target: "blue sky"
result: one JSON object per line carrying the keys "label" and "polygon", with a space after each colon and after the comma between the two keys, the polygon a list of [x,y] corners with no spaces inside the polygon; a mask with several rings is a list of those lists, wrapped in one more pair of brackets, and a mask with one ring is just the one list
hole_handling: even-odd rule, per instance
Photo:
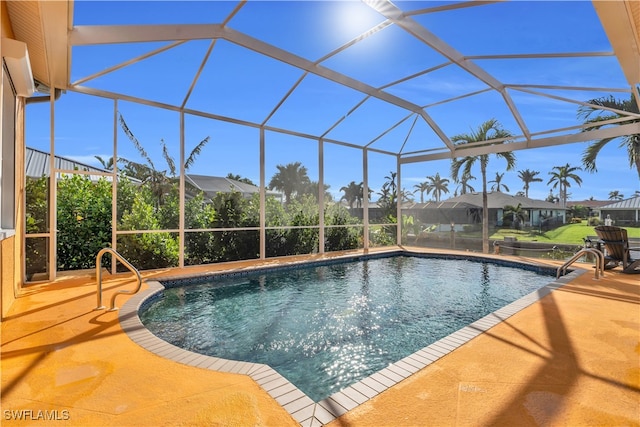
{"label": "blue sky", "polygon": [[[442,147],[442,143],[421,118],[415,123],[406,110],[372,98],[349,114],[350,110],[364,99],[361,93],[313,74],[303,78],[303,71],[225,40],[217,41],[187,103],[187,108],[258,124],[268,119],[267,125],[316,136],[332,129],[327,137],[361,146],[375,140],[372,146],[383,150],[408,152]],[[487,88],[484,84],[456,66],[442,66],[445,59],[397,26],[389,26],[323,61],[321,65],[377,88],[430,68],[434,71],[383,89],[425,108],[447,136],[465,133],[494,116],[508,130],[517,135],[522,132],[497,92],[491,91],[443,104],[437,102]],[[590,2],[516,2],[414,15],[415,20],[464,55],[488,55],[606,51],[611,49]],[[361,2],[286,2],[250,1],[229,21],[228,27],[314,62],[385,19]],[[180,106],[210,45],[210,40],[195,40],[183,44],[113,72],[84,82],[82,86]],[[621,88],[628,87],[614,57],[596,57],[498,60],[476,59],[477,64],[504,83]],[[68,91],[56,104],[55,135],[57,154],[97,165],[94,155],[110,158],[113,153],[113,101]],[[259,131],[254,128],[188,115],[186,119],[185,144],[187,153],[207,135],[211,140],[190,172],[211,175],[238,174],[259,182]],[[140,24],[197,24],[222,22],[236,6],[235,2],[116,1],[100,2],[79,0],[75,4],[75,25]],[[512,194],[523,188],[516,171],[527,169],[539,171],[543,182],[531,184],[530,197],[545,198],[548,194],[549,173],[554,166],[579,166],[586,142],[554,147],[518,151],[515,171],[505,171],[503,160],[491,160],[488,173],[490,181],[499,171]],[[598,174],[580,173],[584,183],[570,187],[570,200],[607,199],[610,191],[616,190],[628,197],[640,188],[637,172],[629,167],[626,151],[613,142],[598,156]],[[166,168],[159,151],[161,138],[169,145],[172,156],[178,160],[179,114],[120,100],[117,108],[160,169]],[[509,93],[531,132],[577,125],[577,105],[512,89]],[[72,82],[165,46],[165,42],[73,47]],[[298,161],[307,167],[311,179],[318,180],[317,140],[271,132],[266,133],[266,175],[267,183],[278,165]],[[362,151],[333,144],[325,144],[325,180],[338,198],[340,186],[362,181]],[[35,104],[27,108],[27,145],[49,151],[48,104]],[[449,160],[405,165],[402,169],[403,187],[410,189],[437,172],[449,178]],[[372,153],[369,162],[370,187],[377,191],[390,171],[395,169],[395,157]],[[550,95],[582,100],[606,96],[611,92],[539,89]],[[118,155],[139,161],[135,150],[118,129]],[[410,11],[440,6],[448,2],[397,2],[398,7]],[[301,82],[279,108],[274,109],[301,78]],[[472,184],[481,189],[479,170]],[[628,93],[614,93],[618,98],[628,98]],[[331,129],[344,115],[349,117]],[[457,185],[450,183],[451,195]]]}

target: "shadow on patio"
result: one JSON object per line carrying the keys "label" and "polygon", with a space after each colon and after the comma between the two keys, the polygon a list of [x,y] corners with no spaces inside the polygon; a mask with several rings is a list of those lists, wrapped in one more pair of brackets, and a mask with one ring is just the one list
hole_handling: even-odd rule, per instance
{"label": "shadow on patio", "polygon": [[[640,285],[635,277],[608,271],[604,279],[594,280],[589,271],[383,393],[332,422],[332,426],[499,425],[637,425],[640,418],[640,368],[638,360],[640,320]],[[7,320],[2,323],[2,408],[11,411],[68,411],[69,419],[57,421],[58,425],[253,425],[274,426],[297,425],[290,415],[248,376],[216,372],[187,366],[161,358],[136,345],[123,332],[118,321],[118,313],[93,310],[96,302],[95,281],[89,277],[68,279],[31,288],[15,304]],[[127,277],[106,278],[104,298],[109,298],[115,290],[135,286]],[[4,425],[26,425],[30,423],[4,417]],[[145,274],[146,278],[177,273],[168,271]],[[117,301],[120,307],[129,296],[120,296]],[[34,419],[31,424],[43,423]]]}

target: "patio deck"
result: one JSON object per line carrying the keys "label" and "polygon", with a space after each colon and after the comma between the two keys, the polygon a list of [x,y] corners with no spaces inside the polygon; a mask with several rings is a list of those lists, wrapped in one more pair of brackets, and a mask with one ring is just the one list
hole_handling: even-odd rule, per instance
{"label": "patio deck", "polygon": [[[589,265],[589,271],[415,374],[328,424],[332,426],[503,425],[640,425],[640,282],[637,276],[607,271],[604,278],[595,281]],[[265,391],[248,376],[218,372],[183,365],[160,357],[135,344],[121,329],[117,312],[96,311],[95,278],[82,273],[61,277],[53,283],[28,286],[2,323],[2,425],[137,426],[229,426],[294,426],[298,423]],[[115,290],[133,287],[128,275],[104,276],[105,303]],[[182,273],[175,269],[143,273],[146,280]],[[233,268],[292,261],[288,259],[234,263]],[[184,269],[186,274],[230,267],[218,265]],[[122,306],[129,296],[118,296],[117,305]]]}

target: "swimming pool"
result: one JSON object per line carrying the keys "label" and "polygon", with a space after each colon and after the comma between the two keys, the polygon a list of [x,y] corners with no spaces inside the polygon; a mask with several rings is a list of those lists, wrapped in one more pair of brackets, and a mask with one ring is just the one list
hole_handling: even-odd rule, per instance
{"label": "swimming pool", "polygon": [[231,360],[240,360],[269,365],[316,402],[376,372],[549,283],[553,270],[529,270],[486,261],[409,256],[395,256],[268,272],[261,272],[232,277],[215,277],[205,282],[185,285],[180,281],[168,283],[162,297],[144,306],[139,315],[143,324],[157,336],[177,346],[194,352]]}

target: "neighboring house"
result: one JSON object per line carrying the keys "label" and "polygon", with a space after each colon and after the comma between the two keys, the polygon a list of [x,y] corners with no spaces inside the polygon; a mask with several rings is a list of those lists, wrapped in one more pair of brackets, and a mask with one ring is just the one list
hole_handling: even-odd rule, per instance
{"label": "neighboring house", "polygon": [[[463,225],[480,223],[482,211],[482,193],[469,193],[439,202],[416,203],[403,209],[403,214],[412,215],[423,223],[432,225],[443,224],[453,224],[456,229],[460,229]],[[489,214],[489,225],[502,226],[505,206],[516,206],[520,204],[522,209],[526,211],[528,218],[526,225],[537,227],[543,225],[545,221],[554,220],[564,224],[567,210],[553,203],[542,200],[531,199],[523,196],[514,196],[501,192],[491,192],[487,194]]]}
{"label": "neighboring house", "polygon": [[611,200],[583,200],[581,201],[567,201],[567,208],[570,208],[574,206],[582,206],[588,209],[588,217],[600,217],[601,213],[600,208],[611,203]]}
{"label": "neighboring house", "polygon": [[[185,182],[191,185],[198,191],[203,191],[207,197],[211,199],[218,193],[228,193],[234,191],[241,193],[243,197],[250,198],[255,194],[259,194],[260,187],[224,177],[209,176],[192,174],[185,174]],[[281,202],[283,199],[283,194],[278,192],[267,190],[265,195],[277,197]]]}
{"label": "neighboring house", "polygon": [[624,226],[625,225],[640,225],[640,196],[608,204],[600,208],[601,214],[601,219],[604,220],[608,217],[612,220],[614,225]]}
{"label": "neighboring house", "polygon": [[[203,191],[208,198],[212,198],[219,192],[225,192],[238,191],[245,197],[250,197],[254,194],[259,193],[259,187],[235,180],[223,177],[217,177],[189,174],[185,174],[185,181],[198,191]],[[26,176],[32,178],[38,178],[49,175],[50,167],[50,154],[46,152],[33,148],[27,147],[25,155]],[[89,165],[69,158],[56,155],[54,159],[56,169],[74,171],[96,172],[103,173],[110,173],[112,171]],[[88,174],[90,179],[96,181],[101,178],[111,180],[111,176]],[[282,201],[283,197],[282,193],[267,190],[267,195],[274,196]],[[139,183],[138,179],[128,177],[131,181]],[[64,174],[66,173],[58,173],[58,179]]]}

